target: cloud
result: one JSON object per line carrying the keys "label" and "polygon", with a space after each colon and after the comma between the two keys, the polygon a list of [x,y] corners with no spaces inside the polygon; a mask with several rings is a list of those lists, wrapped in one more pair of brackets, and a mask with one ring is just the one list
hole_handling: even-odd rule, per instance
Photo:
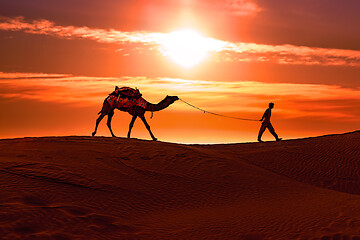
{"label": "cloud", "polygon": [[0,30],[23,31],[27,33],[54,36],[58,37],[71,39],[72,38],[81,38],[88,39],[96,41],[103,43],[110,43],[133,42],[140,42],[144,43],[151,42],[151,35],[143,32],[123,32],[112,29],[109,30],[93,28],[84,27],[68,26],[63,26],[55,25],[55,23],[44,19],[40,20],[36,20],[28,22],[27,23],[23,17],[19,17],[15,18],[2,18],[6,21],[0,23]]}
{"label": "cloud", "polygon": [[70,76],[72,75],[62,74],[56,74],[38,73],[10,73],[0,72],[0,80],[3,79],[39,79],[46,78],[44,79],[55,78],[61,78]]}
{"label": "cloud", "polygon": [[172,7],[175,11],[180,9],[181,10],[192,11],[197,14],[203,10],[206,9],[212,12],[229,14],[236,15],[242,17],[251,17],[257,14],[262,11],[258,4],[253,0],[226,0],[222,1],[216,0],[182,0],[178,1],[158,0],[153,0],[145,3],[145,5],[148,4],[153,7],[156,6],[166,6],[168,11],[168,7]]}
{"label": "cloud", "polygon": [[[202,36],[196,39],[196,43],[201,45],[209,54],[213,54],[215,61],[267,62],[281,64],[340,66],[347,66],[360,67],[360,51],[354,50],[337,49],[319,48],[303,46],[296,46],[287,44],[283,45],[271,45],[252,43],[224,41],[217,39]],[[169,33],[147,32],[142,31],[128,32],[119,31],[114,29],[105,29],[71,26],[61,26],[47,20],[41,20],[27,21],[21,16],[16,18],[2,18],[0,25],[0,30],[13,31],[22,31],[31,34],[45,35],[68,39],[77,39],[75,38],[87,39],[103,43],[113,43],[123,45],[137,43],[142,45],[150,49],[155,49],[165,57],[168,53],[167,46],[174,42],[174,33]],[[188,43],[192,41],[183,41]]]}
{"label": "cloud", "polygon": [[[148,101],[156,103],[161,100],[167,95],[175,95],[199,107],[210,111],[227,114],[240,113],[242,118],[244,114],[251,116],[256,116],[263,111],[269,101],[275,101],[278,113],[282,119],[292,119],[308,117],[333,119],[342,118],[342,121],[360,121],[359,107],[360,97],[360,89],[349,89],[331,85],[311,84],[265,83],[245,81],[231,82],[208,81],[189,79],[165,78],[132,77],[112,78],[90,77],[79,76],[46,74],[38,73],[0,73],[0,97],[9,101],[34,101],[64,103],[79,107],[86,106],[100,106],[108,94],[113,90],[115,85],[122,86],[138,87]],[[197,111],[184,104],[175,104],[172,109],[176,111]],[[29,77],[39,76],[41,78],[29,80]]]}
{"label": "cloud", "polygon": [[226,8],[232,13],[236,15],[243,16],[253,16],[262,11],[262,10],[254,1],[244,0],[226,0]]}
{"label": "cloud", "polygon": [[236,59],[240,61],[250,61],[273,62],[281,64],[317,65],[337,65],[360,66],[359,62],[360,58],[360,51],[339,49],[335,49],[319,48],[303,46],[296,46],[287,44],[283,45],[270,45],[250,43],[227,43],[222,50],[224,52],[228,52],[230,56],[229,61]]}

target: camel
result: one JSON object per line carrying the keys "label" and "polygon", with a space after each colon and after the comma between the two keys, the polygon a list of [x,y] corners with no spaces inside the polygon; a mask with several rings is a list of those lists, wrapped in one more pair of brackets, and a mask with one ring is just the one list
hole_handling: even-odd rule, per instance
{"label": "camel", "polygon": [[107,124],[112,136],[116,137],[113,132],[111,126],[111,122],[114,112],[115,108],[121,111],[127,112],[133,116],[129,126],[129,130],[127,136],[130,139],[131,131],[135,121],[138,116],[143,122],[150,134],[151,138],[155,141],[157,140],[151,131],[150,127],[146,120],[144,115],[146,111],[151,111],[151,112],[163,110],[173,103],[179,99],[177,96],[166,96],[163,100],[156,104],[154,104],[147,102],[146,107],[144,108],[137,106],[131,108],[116,107],[116,103],[112,108],[107,99],[105,99],[101,110],[98,114],[100,114],[96,121],[96,124],[94,132],[93,131],[92,136],[95,136],[98,126],[100,122],[104,117],[104,116],[108,115]]}

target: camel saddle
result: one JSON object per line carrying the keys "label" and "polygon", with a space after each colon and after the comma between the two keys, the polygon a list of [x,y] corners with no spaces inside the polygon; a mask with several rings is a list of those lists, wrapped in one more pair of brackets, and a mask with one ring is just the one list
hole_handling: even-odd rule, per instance
{"label": "camel saddle", "polygon": [[115,95],[121,95],[121,97],[125,97],[132,98],[132,97],[137,98],[141,97],[142,95],[138,89],[134,89],[129,87],[122,87],[120,88],[116,86],[115,91]]}
{"label": "camel saddle", "polygon": [[107,99],[108,102],[112,108],[127,108],[131,109],[137,106],[145,109],[147,105],[147,101],[141,97],[125,97],[121,95],[117,96],[113,95],[109,95]]}

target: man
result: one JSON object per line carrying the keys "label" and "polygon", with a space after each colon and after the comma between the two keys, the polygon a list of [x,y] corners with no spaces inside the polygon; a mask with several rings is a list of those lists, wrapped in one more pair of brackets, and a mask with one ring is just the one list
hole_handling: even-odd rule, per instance
{"label": "man", "polygon": [[276,141],[280,141],[281,140],[275,132],[275,131],[270,121],[271,113],[271,109],[273,109],[274,105],[274,103],[269,103],[269,107],[265,112],[260,120],[261,121],[263,121],[258,135],[258,140],[259,142],[263,142],[261,139],[263,132],[268,128],[271,134],[275,137]]}

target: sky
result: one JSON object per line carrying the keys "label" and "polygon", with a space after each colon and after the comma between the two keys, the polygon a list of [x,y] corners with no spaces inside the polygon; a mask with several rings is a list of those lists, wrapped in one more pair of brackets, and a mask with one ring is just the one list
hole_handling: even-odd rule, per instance
{"label": "sky", "polygon": [[[286,139],[308,137],[359,130],[360,110],[360,21],[360,2],[356,0],[305,0],[299,1],[277,0],[152,0],[71,0],[14,0],[10,1],[0,0],[0,134],[0,138],[77,135],[89,136],[94,128],[97,115],[105,98],[118,86],[138,87],[147,101],[157,103],[167,95],[174,95],[202,109],[227,116],[259,120],[271,101],[276,104],[272,112],[272,123],[279,136]],[[190,107],[183,102],[177,101],[166,109],[155,113],[152,119],[149,112],[145,115],[155,136],[162,141],[185,143],[223,143],[256,141],[261,122],[257,121],[246,121],[210,115]],[[128,113],[116,111],[113,120],[113,132],[120,137],[126,137],[131,117]],[[136,120],[131,137],[149,139],[149,134],[141,121]],[[100,124],[97,136],[111,136],[104,119]],[[269,132],[265,132],[263,140],[274,140]]]}

